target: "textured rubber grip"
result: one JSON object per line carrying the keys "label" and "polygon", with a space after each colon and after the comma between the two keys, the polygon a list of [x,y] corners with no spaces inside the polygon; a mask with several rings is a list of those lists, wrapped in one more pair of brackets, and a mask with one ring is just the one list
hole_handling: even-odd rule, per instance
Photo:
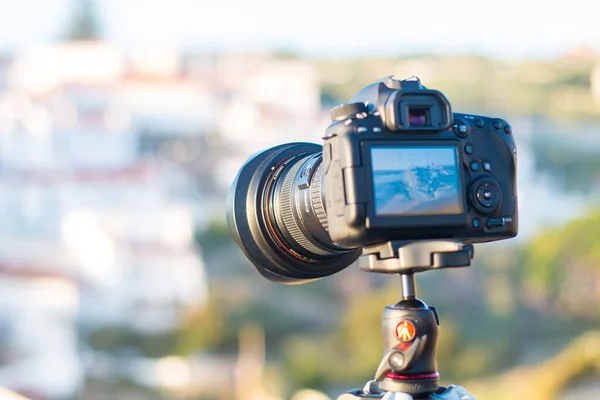
{"label": "textured rubber grip", "polygon": [[299,227],[299,223],[294,214],[293,203],[295,201],[294,194],[296,188],[293,187],[294,180],[299,170],[311,156],[309,156],[297,162],[290,169],[287,173],[282,183],[279,202],[280,206],[280,213],[283,224],[290,236],[302,247],[306,250],[314,254],[321,255],[328,255],[332,253],[317,246],[308,239]]}
{"label": "textured rubber grip", "polygon": [[311,201],[315,215],[325,230],[328,231],[328,226],[327,215],[325,210],[325,206],[323,202],[322,194],[323,186],[322,188],[324,169],[324,165],[321,161],[318,166],[313,176],[311,184]]}

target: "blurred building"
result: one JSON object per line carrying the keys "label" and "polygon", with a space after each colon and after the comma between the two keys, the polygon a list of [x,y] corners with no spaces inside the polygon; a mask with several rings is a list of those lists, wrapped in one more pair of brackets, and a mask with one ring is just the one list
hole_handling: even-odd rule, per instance
{"label": "blurred building", "polygon": [[216,59],[206,56],[188,56],[186,60],[187,72],[192,80],[203,74],[214,77],[213,86],[215,100],[219,106],[217,124],[220,139],[226,151],[221,152],[215,172],[218,191],[226,190],[241,166],[249,156],[263,149],[283,143],[300,141],[319,142],[328,123],[321,118],[320,85],[315,66],[308,61],[289,59],[275,59],[271,56],[253,53],[245,54],[224,55]]}
{"label": "blurred building", "polygon": [[76,323],[79,290],[77,284],[72,278],[47,271],[40,270],[12,268],[2,265],[0,276],[0,340],[2,344],[0,358],[0,387],[9,387],[35,399],[44,398],[70,398],[83,382],[84,372],[80,363]]}
{"label": "blurred building", "polygon": [[0,269],[2,275],[0,334],[3,340],[0,384],[40,398],[71,398],[81,386],[85,371],[81,362],[78,328],[88,331],[104,326],[124,326],[144,334],[163,332],[177,326],[179,316],[187,307],[202,305],[207,296],[202,259],[193,244],[193,231],[211,217],[203,211],[202,183],[184,168],[188,150],[165,153],[165,146],[182,141],[195,142],[214,126],[208,93],[197,85],[187,85],[176,70],[160,67],[148,70],[141,61],[127,58],[120,50],[99,42],[78,42],[35,48],[16,55],[7,65],[0,63],[0,181]]}

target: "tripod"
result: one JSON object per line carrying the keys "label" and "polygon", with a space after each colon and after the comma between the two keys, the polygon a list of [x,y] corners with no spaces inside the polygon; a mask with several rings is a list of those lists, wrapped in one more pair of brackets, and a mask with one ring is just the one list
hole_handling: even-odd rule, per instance
{"label": "tripod", "polygon": [[439,386],[439,374],[437,370],[436,349],[439,326],[439,318],[435,308],[427,305],[416,297],[415,273],[436,269],[469,266],[474,252],[473,245],[464,245],[458,241],[439,240],[411,242],[392,241],[379,245],[365,247],[359,261],[359,269],[377,273],[400,274],[402,299],[396,304],[387,306],[384,311],[382,324],[384,347],[384,356],[375,374],[375,379],[367,383],[364,388],[349,391],[339,396],[337,400],[372,398],[388,400],[396,399],[429,398],[431,394],[445,390]]}

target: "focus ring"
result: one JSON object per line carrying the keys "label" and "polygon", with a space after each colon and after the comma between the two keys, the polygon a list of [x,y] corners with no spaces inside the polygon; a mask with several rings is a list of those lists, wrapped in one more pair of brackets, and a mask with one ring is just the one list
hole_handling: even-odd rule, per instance
{"label": "focus ring", "polygon": [[306,250],[314,254],[321,255],[329,255],[330,252],[320,248],[313,244],[305,235],[301,230],[294,215],[293,202],[294,204],[294,190],[293,186],[294,180],[299,170],[310,156],[308,156],[297,162],[289,170],[284,178],[281,188],[279,204],[280,208],[280,213],[283,224],[291,237],[302,247]]}
{"label": "focus ring", "polygon": [[325,230],[328,232],[328,223],[327,216],[323,202],[322,193],[322,187],[324,168],[322,161],[318,166],[313,176],[311,184],[311,202],[315,215]]}

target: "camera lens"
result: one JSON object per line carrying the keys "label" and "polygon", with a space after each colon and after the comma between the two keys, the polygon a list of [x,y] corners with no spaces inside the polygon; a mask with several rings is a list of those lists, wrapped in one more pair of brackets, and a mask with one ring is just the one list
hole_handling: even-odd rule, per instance
{"label": "camera lens", "polygon": [[293,143],[279,146],[261,152],[249,159],[241,169],[231,187],[227,203],[227,222],[237,243],[263,276],[273,281],[284,283],[296,283],[331,275],[350,265],[361,253],[361,248],[344,248],[333,243],[329,237],[325,209],[325,201],[322,190],[324,173],[320,145],[306,143]]}

